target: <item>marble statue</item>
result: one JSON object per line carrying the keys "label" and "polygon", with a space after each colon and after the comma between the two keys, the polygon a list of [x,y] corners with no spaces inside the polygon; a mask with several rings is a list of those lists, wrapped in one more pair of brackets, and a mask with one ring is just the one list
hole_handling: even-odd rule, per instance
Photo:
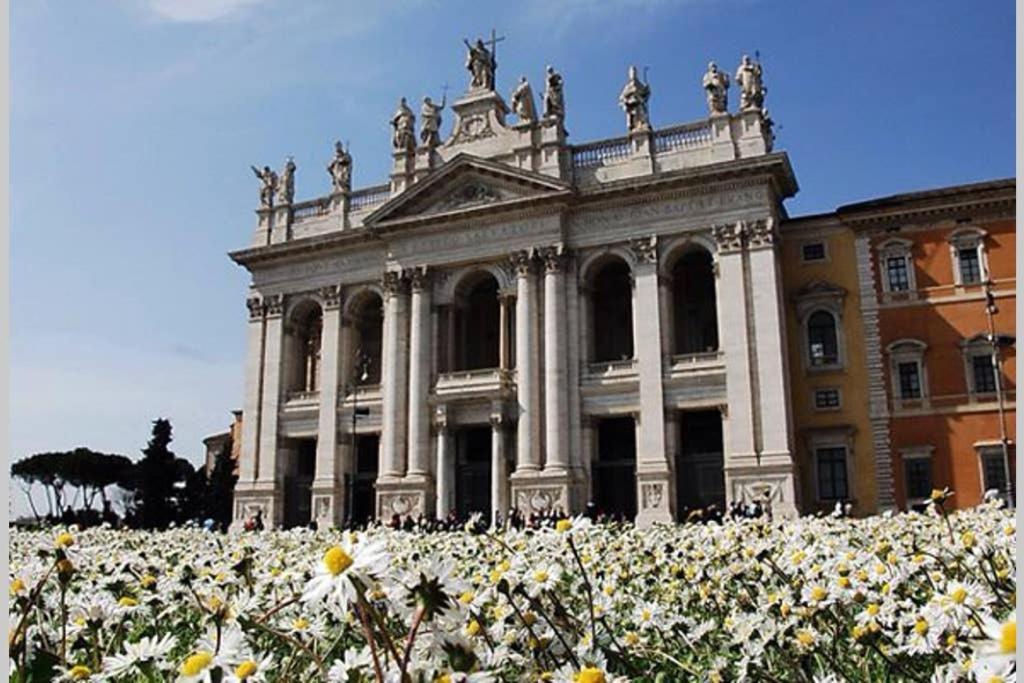
{"label": "marble statue", "polygon": [[648,103],[651,93],[649,83],[645,83],[640,80],[635,66],[629,66],[628,80],[620,94],[619,102],[626,114],[627,128],[629,132],[649,130],[650,126]]}
{"label": "marble statue", "polygon": [[554,119],[560,121],[564,120],[565,112],[563,86],[563,77],[550,65],[546,67],[546,87],[544,95],[544,117]]}
{"label": "marble statue", "polygon": [[268,166],[264,166],[262,170],[255,166],[251,166],[254,173],[261,182],[260,191],[260,204],[261,208],[268,208],[272,207],[275,193],[277,188],[278,180],[277,174]]}
{"label": "marble statue", "polygon": [[440,142],[440,135],[439,133],[442,120],[441,113],[446,103],[446,94],[439,105],[432,102],[430,96],[424,97],[421,112],[421,124],[420,139],[422,144],[428,147],[436,147]]}
{"label": "marble statue", "polygon": [[351,187],[352,157],[344,147],[340,141],[336,141],[335,146],[335,152],[334,156],[328,165],[327,170],[331,178],[332,184],[332,191],[336,193],[350,191]]}
{"label": "marble statue", "polygon": [[536,118],[536,113],[532,89],[525,76],[521,76],[519,83],[513,91],[510,98],[512,111],[517,115],[520,122],[526,123],[533,122]]}
{"label": "marble statue", "polygon": [[707,71],[704,75],[702,83],[707,95],[707,99],[709,110],[711,114],[723,113],[727,112],[727,105],[728,89],[730,84],[729,77],[725,72],[719,71],[717,65],[713,62],[709,62]]}
{"label": "marble statue", "polygon": [[294,199],[294,177],[296,166],[292,157],[288,157],[284,167],[279,177],[278,190],[278,195],[277,199],[279,204],[291,204]]}
{"label": "marble statue", "polygon": [[492,50],[488,50],[482,39],[477,39],[475,43],[471,44],[464,39],[468,51],[466,61],[466,67],[471,74],[470,90],[493,90],[496,67],[496,59]]}
{"label": "marble statue", "polygon": [[759,62],[753,62],[748,55],[743,55],[741,62],[736,73],[735,80],[740,90],[740,106],[742,110],[755,109],[762,109],[766,90],[763,85],[762,76],[762,68]]}
{"label": "marble statue", "polygon": [[415,117],[412,111],[407,104],[406,98],[402,97],[396,111],[391,120],[393,131],[392,143],[395,151],[404,151],[414,148],[415,144],[415,135],[414,131],[415,123]]}

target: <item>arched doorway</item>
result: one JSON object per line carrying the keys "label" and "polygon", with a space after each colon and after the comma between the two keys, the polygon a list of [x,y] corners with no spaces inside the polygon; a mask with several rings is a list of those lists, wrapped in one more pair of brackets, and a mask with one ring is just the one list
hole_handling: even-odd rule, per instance
{"label": "arched doorway", "polygon": [[673,326],[674,341],[673,354],[691,354],[717,351],[719,347],[715,275],[712,254],[699,247],[685,252],[676,262],[671,272],[672,282]]}
{"label": "arched doorway", "polygon": [[455,436],[456,454],[455,487],[456,513],[463,519],[474,513],[482,513],[485,519],[491,519],[491,475],[492,429],[488,426],[468,426],[458,430]]}
{"label": "arched doorway", "polygon": [[632,277],[629,265],[621,259],[614,257],[598,267],[591,280],[590,293],[591,334],[592,344],[592,361],[615,361],[631,359],[634,355],[633,323],[632,318]]}
{"label": "arched doorway", "polygon": [[598,513],[613,517],[633,521],[637,512],[636,489],[636,421],[631,417],[600,419],[597,426],[597,445],[596,458],[592,464],[593,501]]}

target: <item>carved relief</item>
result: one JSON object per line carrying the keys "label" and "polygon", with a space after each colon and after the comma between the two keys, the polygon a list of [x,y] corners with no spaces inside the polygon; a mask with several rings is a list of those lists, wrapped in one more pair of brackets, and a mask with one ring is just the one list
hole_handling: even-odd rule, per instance
{"label": "carved relief", "polygon": [[519,509],[527,512],[527,514],[534,513],[542,513],[550,511],[561,505],[559,490],[540,488],[536,489],[526,489],[518,491],[516,505]]}
{"label": "carved relief", "polygon": [[746,237],[748,245],[755,248],[760,247],[771,246],[775,243],[776,239],[773,220],[769,218],[744,223],[744,233]]}
{"label": "carved relief", "polygon": [[532,272],[533,268],[533,254],[531,250],[519,250],[510,255],[510,264],[518,276],[525,276]]}
{"label": "carved relief", "polygon": [[382,287],[387,297],[392,297],[404,292],[407,282],[400,271],[386,271],[382,278]]}
{"label": "carved relief", "polygon": [[556,273],[565,271],[568,256],[561,246],[552,246],[543,248],[539,251],[539,255],[544,265],[545,271],[549,273]]}
{"label": "carved relief", "polygon": [[409,280],[412,291],[417,292],[423,291],[430,283],[430,274],[426,265],[406,270],[406,276]]}
{"label": "carved relief", "polygon": [[719,253],[725,253],[738,251],[742,248],[743,242],[743,233],[740,224],[734,223],[716,225],[712,227],[712,233],[718,247]]}
{"label": "carved relief", "polygon": [[331,498],[327,496],[320,496],[315,498],[314,505],[315,514],[314,515],[315,518],[325,518],[330,516]]}
{"label": "carved relief", "polygon": [[279,317],[283,315],[284,309],[284,296],[280,294],[273,295],[269,295],[264,299],[266,314],[269,317]]}
{"label": "carved relief", "polygon": [[492,203],[503,199],[494,188],[478,182],[472,182],[460,188],[448,196],[441,202],[435,206],[431,212],[465,208]]}
{"label": "carved relief", "polygon": [[342,298],[342,288],[338,285],[331,285],[319,288],[319,294],[323,301],[325,309],[336,309],[340,306]]}
{"label": "carved relief", "polygon": [[629,245],[632,252],[638,263],[657,264],[657,244],[656,237],[651,236],[649,237],[639,237],[631,239]]}
{"label": "carved relief", "polygon": [[418,493],[399,493],[385,496],[382,499],[382,512],[386,515],[396,514],[400,516],[415,514],[421,510],[421,495]]}
{"label": "carved relief", "polygon": [[258,296],[254,296],[247,299],[246,303],[249,313],[249,320],[258,320],[263,317],[264,309],[263,300]]}
{"label": "carved relief", "polygon": [[479,140],[495,136],[497,134],[493,130],[489,116],[484,114],[475,116],[469,116],[460,120],[459,125],[451,138],[446,144],[446,146],[451,146],[470,143]]}
{"label": "carved relief", "polygon": [[663,498],[663,485],[660,483],[646,483],[641,486],[642,509],[660,508]]}

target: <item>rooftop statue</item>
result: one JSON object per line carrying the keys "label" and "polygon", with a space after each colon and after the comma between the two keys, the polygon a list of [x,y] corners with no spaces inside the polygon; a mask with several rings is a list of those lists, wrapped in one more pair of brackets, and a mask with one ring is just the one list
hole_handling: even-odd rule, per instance
{"label": "rooftop statue", "polygon": [[521,76],[518,84],[511,94],[511,107],[513,111],[517,116],[520,122],[527,123],[532,122],[536,120],[536,113],[532,89],[525,76]]}
{"label": "rooftop statue", "polygon": [[279,178],[277,199],[279,204],[291,204],[294,199],[294,177],[296,166],[292,157],[288,157]]}
{"label": "rooftop statue", "polygon": [[483,40],[478,38],[473,45],[464,39],[465,44],[468,50],[466,61],[466,67],[471,74],[470,90],[494,90],[494,82],[496,67],[496,59],[493,50],[488,50]]}
{"label": "rooftop statue", "polygon": [[730,84],[728,75],[724,72],[719,71],[717,65],[713,62],[709,62],[707,71],[704,75],[702,83],[707,95],[707,99],[709,110],[711,114],[725,113],[727,110],[727,104],[728,89]]}
{"label": "rooftop statue", "polygon": [[278,180],[277,174],[268,166],[264,166],[262,170],[255,166],[251,166],[254,173],[261,182],[260,191],[260,208],[272,208],[274,197],[276,191]]}
{"label": "rooftop statue", "polygon": [[421,109],[421,122],[420,140],[423,145],[429,147],[435,147],[440,144],[440,137],[439,132],[442,120],[441,113],[446,103],[446,92],[440,104],[434,104],[429,96],[424,97]]}
{"label": "rooftop statue", "polygon": [[350,191],[351,187],[352,157],[344,147],[340,141],[336,141],[335,146],[335,152],[334,156],[328,165],[327,170],[331,177],[332,185],[332,190],[334,193]]}
{"label": "rooftop statue", "polygon": [[546,72],[544,100],[544,117],[554,119],[560,122],[564,120],[565,112],[563,88],[563,77],[550,65],[546,67]]}
{"label": "rooftop statue", "polygon": [[619,97],[619,102],[626,114],[627,129],[631,132],[650,130],[648,103],[651,93],[649,83],[645,83],[640,80],[635,66],[629,66],[628,79]]}
{"label": "rooftop statue", "polygon": [[743,55],[741,62],[736,73],[735,79],[740,89],[741,100],[740,104],[741,110],[756,109],[762,109],[766,90],[763,85],[762,76],[762,68],[759,62],[753,62],[748,55]]}
{"label": "rooftop statue", "polygon": [[406,98],[402,97],[398,107],[390,122],[393,129],[392,143],[394,151],[406,151],[415,148],[415,117],[412,111],[407,104]]}

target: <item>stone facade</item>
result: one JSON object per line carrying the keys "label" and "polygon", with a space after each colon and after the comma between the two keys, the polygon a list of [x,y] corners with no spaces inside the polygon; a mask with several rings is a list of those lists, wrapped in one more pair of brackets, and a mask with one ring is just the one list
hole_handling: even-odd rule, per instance
{"label": "stone facade", "polygon": [[397,115],[390,183],[353,191],[342,181],[329,196],[295,203],[288,192],[259,206],[252,245],[230,256],[250,271],[248,347],[236,519],[260,509],[273,524],[339,524],[368,515],[367,494],[376,517],[425,513],[581,510],[589,501],[647,524],[674,520],[688,506],[768,498],[776,515],[793,515],[799,508],[779,228],[786,216],[781,202],[798,190],[787,156],[772,149],[771,121],[748,97],[739,113],[714,110],[707,119],[676,126],[636,125],[622,137],[578,145],[567,144],[560,75],[549,68],[544,116],[516,96],[521,119],[513,122],[502,97],[482,79],[451,105],[455,117],[450,134],[408,138],[408,115]]}

